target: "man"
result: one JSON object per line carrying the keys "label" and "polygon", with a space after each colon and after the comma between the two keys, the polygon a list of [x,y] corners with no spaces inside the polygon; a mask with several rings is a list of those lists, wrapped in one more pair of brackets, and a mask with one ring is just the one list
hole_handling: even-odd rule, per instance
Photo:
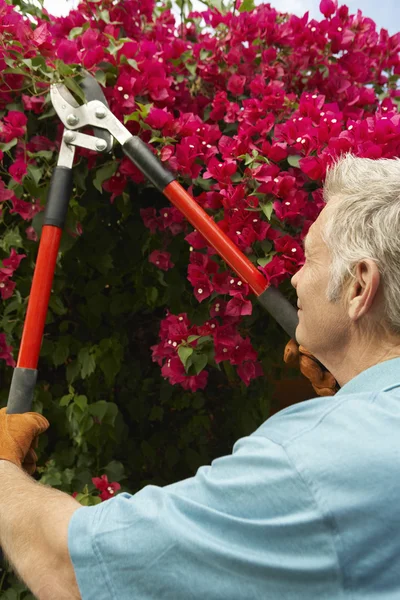
{"label": "man", "polygon": [[[1,415],[0,450],[0,503],[0,542],[19,574],[40,600],[180,599],[235,600],[305,600],[368,599],[393,600],[400,598],[400,319],[400,161],[359,159],[347,154],[328,173],[323,192],[328,203],[306,236],[306,263],[291,281],[298,294],[299,322],[295,339],[328,368],[342,388],[333,398],[318,397],[287,408],[266,421],[254,434],[235,443],[232,455],[215,460],[211,466],[200,468],[195,477],[161,488],[149,486],[133,496],[125,493],[94,507],[82,507],[68,495],[37,484],[9,461],[21,464],[32,440],[48,425],[41,415]],[[15,435],[25,427],[25,444],[18,454],[13,447]]]}

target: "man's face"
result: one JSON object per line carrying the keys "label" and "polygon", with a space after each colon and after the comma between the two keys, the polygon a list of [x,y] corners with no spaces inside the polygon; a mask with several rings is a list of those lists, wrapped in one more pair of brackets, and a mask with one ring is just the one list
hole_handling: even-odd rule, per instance
{"label": "man's face", "polygon": [[297,292],[299,310],[298,314],[299,324],[296,330],[296,340],[324,364],[324,360],[336,353],[344,350],[349,340],[351,323],[343,299],[336,303],[328,302],[326,298],[326,294],[329,278],[329,267],[331,259],[328,249],[321,236],[321,225],[325,222],[327,207],[325,207],[309,230],[305,240],[305,264],[292,278],[291,282]]}

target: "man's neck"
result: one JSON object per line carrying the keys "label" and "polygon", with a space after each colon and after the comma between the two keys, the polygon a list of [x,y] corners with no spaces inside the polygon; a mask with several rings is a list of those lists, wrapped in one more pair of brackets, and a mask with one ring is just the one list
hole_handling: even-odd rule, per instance
{"label": "man's neck", "polygon": [[349,348],[338,357],[337,354],[327,358],[325,362],[321,361],[324,365],[332,374],[335,378],[341,388],[352,379],[369,368],[382,362],[395,358],[400,357],[400,342],[395,345],[380,344],[376,342],[371,342],[368,344],[361,344],[354,348]]}

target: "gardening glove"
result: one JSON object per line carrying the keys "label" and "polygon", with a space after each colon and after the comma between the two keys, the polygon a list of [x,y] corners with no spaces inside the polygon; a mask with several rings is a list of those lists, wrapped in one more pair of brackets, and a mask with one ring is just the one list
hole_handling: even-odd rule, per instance
{"label": "gardening glove", "polygon": [[30,412],[22,414],[6,414],[6,408],[0,409],[0,460],[6,460],[11,462],[21,468],[30,475],[34,474],[36,469],[37,456],[34,449],[38,447],[38,436],[47,430],[50,424],[46,418],[39,414],[34,412]]}
{"label": "gardening glove", "polygon": [[309,379],[314,389],[319,396],[333,396],[338,390],[338,385],[332,374],[324,368],[322,364],[309,352],[303,346],[299,346],[295,340],[291,339],[285,347],[284,356],[284,362],[289,366],[299,368],[302,373]]}

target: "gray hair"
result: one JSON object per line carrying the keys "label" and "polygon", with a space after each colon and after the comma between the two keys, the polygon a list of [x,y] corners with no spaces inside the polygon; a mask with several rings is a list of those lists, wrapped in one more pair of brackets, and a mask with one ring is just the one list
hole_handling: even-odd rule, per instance
{"label": "gray hair", "polygon": [[355,277],[355,269],[358,262],[364,259],[371,259],[376,263],[381,277],[384,302],[384,310],[383,321],[391,333],[400,334],[400,158],[380,159],[357,158],[349,153],[340,158],[328,169],[323,191],[325,203],[334,199],[341,200],[331,204],[327,213],[327,219],[320,233],[331,254],[330,279],[326,293],[328,301],[336,302],[340,299],[344,286],[350,279]]}

